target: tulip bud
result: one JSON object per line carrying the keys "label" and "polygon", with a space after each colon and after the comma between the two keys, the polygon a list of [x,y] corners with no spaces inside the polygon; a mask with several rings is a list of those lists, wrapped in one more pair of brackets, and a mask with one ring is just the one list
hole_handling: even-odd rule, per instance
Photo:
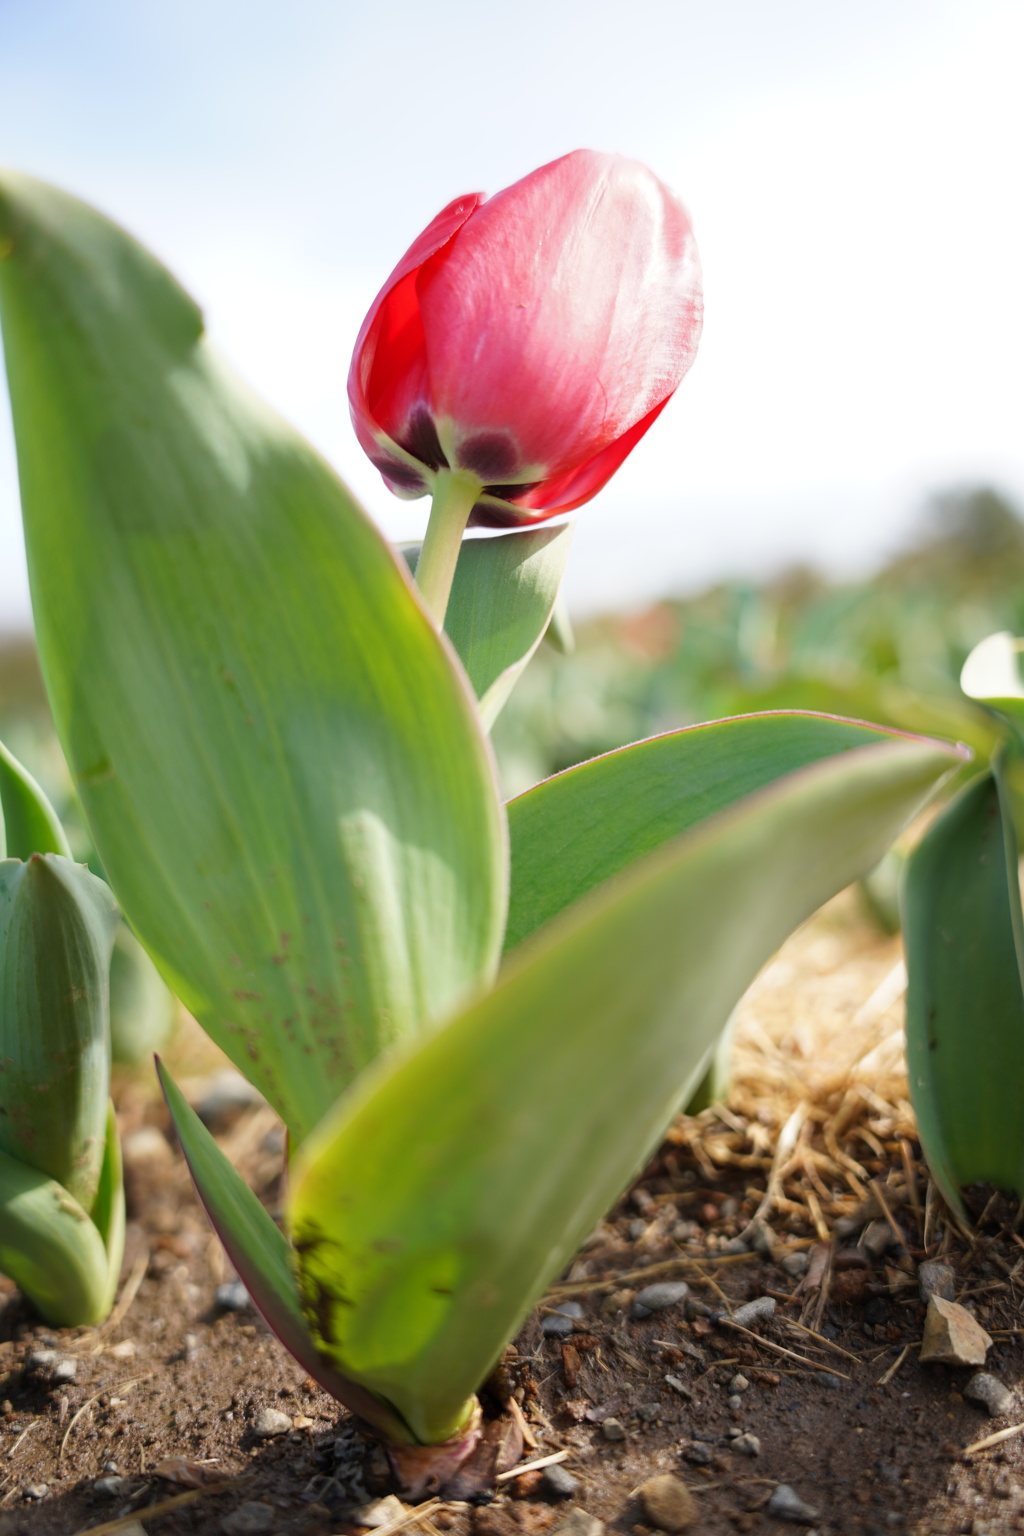
{"label": "tulip bud", "polygon": [[347,387],[359,442],[397,496],[423,496],[447,470],[478,488],[470,522],[498,527],[538,521],[579,506],[599,491],[661,411],[693,361],[700,333],[702,308],[699,263],[688,216],[676,197],[639,162],[589,151],[577,151],[543,167],[486,201],[478,193],[460,198],[443,210],[413,244],[374,301],[357,340]]}

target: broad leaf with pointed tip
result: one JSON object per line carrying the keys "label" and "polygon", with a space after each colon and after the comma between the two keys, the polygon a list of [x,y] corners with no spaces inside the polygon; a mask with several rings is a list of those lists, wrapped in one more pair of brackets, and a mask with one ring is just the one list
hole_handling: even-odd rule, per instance
{"label": "broad leaf with pointed tip", "polygon": [[465,1405],[532,1304],[618,1195],[695,1082],[729,1013],[758,970],[797,923],[877,860],[894,835],[961,758],[954,749],[919,739],[892,737],[800,768],[697,825],[580,900],[511,954],[494,988],[442,1027],[368,1070],[299,1151],[293,1164],[289,1210],[307,1321],[324,1354],[344,1373],[391,1401],[420,1440],[439,1441],[462,1421]]}
{"label": "broad leaf with pointed tip", "polygon": [[781,711],[710,722],[645,740],[585,762],[536,785],[508,803],[512,877],[505,948],[510,949],[594,887],[700,821],[789,772],[834,755],[868,745],[900,739],[899,734],[883,728],[809,712]]}
{"label": "broad leaf with pointed tip", "polygon": [[[466,538],[462,543],[446,614],[444,628],[465,669],[479,701],[480,718],[485,729],[490,729],[553,619],[572,534],[571,524],[553,527],[529,528],[491,537]],[[407,545],[401,551],[411,570],[415,570],[420,545]]]}
{"label": "broad leaf with pointed tip", "polygon": [[254,1303],[269,1326],[302,1367],[330,1393],[393,1440],[410,1440],[409,1432],[392,1408],[353,1382],[345,1380],[316,1349],[301,1310],[287,1240],[192,1109],[159,1059],[156,1065],[168,1108],[201,1202],[230,1259]]}
{"label": "broad leaf with pointed tip", "polygon": [[100,858],[135,932],[177,994],[301,1139],[331,1105],[342,1087],[385,1046],[422,1027],[492,975],[500,949],[506,881],[503,817],[472,698],[391,549],[317,453],[238,381],[205,340],[200,311],[162,266],[115,225],[71,197],[19,175],[0,176],[0,302],[37,631],[51,706]]}
{"label": "broad leaf with pointed tip", "polygon": [[1024,1194],[1024,1118],[1020,1109],[1024,1077],[1024,952],[1016,834],[999,767],[968,784],[937,820],[908,859],[903,890],[902,911],[908,974],[906,1030],[909,1086],[921,1141],[932,1175],[951,1209],[965,1220],[959,1187],[985,1181],[1018,1195]]}

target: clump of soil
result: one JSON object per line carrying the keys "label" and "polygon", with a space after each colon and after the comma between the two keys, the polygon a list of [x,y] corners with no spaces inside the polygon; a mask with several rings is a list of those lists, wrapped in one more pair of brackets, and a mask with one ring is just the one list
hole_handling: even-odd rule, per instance
{"label": "clump of soil", "polygon": [[[803,1505],[804,1527],[824,1533],[1024,1531],[1024,1433],[972,1451],[977,1442],[1024,1419],[1024,1401],[997,1420],[962,1395],[971,1371],[917,1361],[924,1316],[917,1266],[928,1257],[952,1267],[957,1296],[993,1339],[985,1367],[1014,1392],[1022,1378],[1020,1294],[1024,1255],[1012,1208],[989,1192],[974,1192],[975,1232],[965,1237],[948,1219],[920,1161],[899,1055],[899,944],[877,937],[845,896],[794,937],[748,995],[738,1023],[736,1080],[728,1104],[674,1124],[658,1153],[507,1352],[498,1395],[511,1391],[529,1436],[524,1463],[556,1458],[551,1475],[541,1468],[506,1478],[489,1505],[431,1501],[413,1510],[388,1501],[379,1458],[338,1405],[304,1376],[251,1311],[218,1307],[216,1289],[232,1276],[198,1206],[150,1084],[126,1081],[118,1092],[131,1216],[121,1296],[111,1322],[96,1331],[41,1328],[10,1288],[0,1322],[0,1536],[70,1536],[73,1532],[317,1536],[408,1531],[426,1536],[541,1536],[581,1510],[628,1536],[651,1536],[639,1488],[666,1472],[690,1486],[700,1534],[797,1530],[774,1519],[781,1484]],[[271,1111],[255,1105],[221,1128],[221,1142],[272,1210],[279,1198],[284,1136]],[[689,1294],[638,1318],[637,1294],[658,1281],[685,1281]],[[186,1033],[177,1050],[193,1071],[218,1065],[211,1047]],[[732,1321],[742,1304],[768,1298],[772,1318]],[[577,1317],[556,1315],[570,1299]]]}

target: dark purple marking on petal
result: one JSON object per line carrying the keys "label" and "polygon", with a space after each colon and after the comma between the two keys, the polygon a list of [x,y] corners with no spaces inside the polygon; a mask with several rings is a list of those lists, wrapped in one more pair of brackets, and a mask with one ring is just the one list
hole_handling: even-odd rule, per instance
{"label": "dark purple marking on petal", "polygon": [[484,487],[484,492],[488,495],[503,499],[512,500],[535,489],[541,482],[532,482],[497,484],[489,484]]}
{"label": "dark purple marking on petal", "polygon": [[373,456],[370,461],[386,479],[403,489],[423,491],[426,487],[423,476],[412,467],[402,462],[379,456]]}
{"label": "dark purple marking on petal", "polygon": [[477,475],[486,483],[508,481],[515,472],[519,462],[519,454],[515,444],[508,436],[500,432],[485,432],[476,435],[464,441],[459,447],[458,456],[459,467]]}
{"label": "dark purple marking on petal", "polygon": [[415,411],[401,436],[396,439],[401,447],[419,461],[434,471],[450,467],[441,445],[434,420],[425,408],[421,407]]}

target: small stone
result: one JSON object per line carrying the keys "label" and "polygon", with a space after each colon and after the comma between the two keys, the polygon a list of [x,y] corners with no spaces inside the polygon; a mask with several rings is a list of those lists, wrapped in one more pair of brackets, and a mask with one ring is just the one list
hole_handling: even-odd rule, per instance
{"label": "small stone", "polygon": [[645,1318],[656,1312],[683,1302],[689,1294],[689,1285],[685,1282],[664,1282],[653,1284],[642,1289],[636,1295],[631,1308],[630,1314],[633,1319]]}
{"label": "small stone", "polygon": [[934,1294],[948,1301],[955,1301],[955,1274],[951,1267],[938,1261],[924,1261],[919,1265],[917,1275],[921,1300],[927,1303]]}
{"label": "small stone", "polygon": [[544,1316],[541,1323],[542,1335],[556,1337],[570,1335],[573,1331],[574,1321],[581,1319],[584,1315],[582,1306],[578,1302],[570,1301],[560,1305],[550,1314]]}
{"label": "small stone", "polygon": [[222,1311],[241,1312],[249,1309],[252,1305],[251,1298],[243,1282],[238,1279],[224,1283],[218,1286],[215,1293],[215,1306]]}
{"label": "small stone", "polygon": [[1008,1499],[1012,1498],[1015,1490],[1013,1480],[1008,1470],[1004,1468],[997,1473],[992,1486],[992,1492],[995,1497],[1002,1499]]}
{"label": "small stone", "polygon": [[731,1393],[742,1393],[748,1391],[750,1383],[748,1379],[740,1373],[736,1373],[729,1383],[729,1389]]}
{"label": "small stone", "polygon": [[887,1221],[877,1219],[868,1223],[860,1237],[860,1246],[875,1259],[879,1258],[893,1245],[894,1235]]}
{"label": "small stone", "polygon": [[726,1255],[740,1255],[751,1251],[747,1241],[744,1236],[738,1235],[738,1236],[728,1239],[720,1251]]}
{"label": "small stone", "polygon": [[982,1365],[993,1340],[962,1305],[933,1294],[929,1301],[924,1325],[922,1346],[919,1357],[922,1363],[936,1362],[959,1366]]}
{"label": "small stone", "polygon": [[134,1340],[128,1339],[119,1342],[109,1347],[107,1353],[117,1359],[133,1358],[137,1353],[137,1347]]}
{"label": "small stone", "polygon": [[750,1432],[745,1432],[733,1440],[732,1449],[738,1453],[753,1458],[760,1456],[761,1452],[761,1442],[758,1436]]}
{"label": "small stone", "polygon": [[769,1256],[778,1244],[778,1238],[771,1226],[761,1218],[755,1217],[748,1225],[741,1235],[751,1251]]}
{"label": "small stone", "polygon": [[816,1374],[815,1380],[819,1386],[822,1386],[829,1390],[841,1390],[843,1386],[843,1379],[834,1373],[826,1371],[823,1371]]}
{"label": "small stone", "polygon": [[602,1432],[606,1440],[616,1442],[625,1440],[626,1432],[620,1421],[614,1417],[609,1417],[602,1422]]}
{"label": "small stone", "polygon": [[681,1454],[684,1460],[696,1466],[704,1466],[711,1465],[714,1453],[710,1445],[699,1441],[689,1441],[684,1443],[681,1449]]}
{"label": "small stone", "polygon": [[727,1406],[731,1412],[737,1414],[742,1410],[743,1404],[743,1398],[738,1394],[730,1394],[727,1399]]}
{"label": "small stone", "polygon": [[144,1125],[126,1136],[122,1140],[122,1159],[125,1167],[130,1169],[149,1164],[169,1164],[173,1159],[173,1151],[166,1137],[157,1127]]}
{"label": "small stone", "polygon": [[769,1322],[774,1316],[776,1309],[776,1301],[771,1297],[763,1296],[741,1306],[735,1310],[732,1316],[732,1321],[746,1328],[750,1328],[759,1323]]}
{"label": "small stone", "polygon": [[550,1536],[604,1536],[606,1528],[602,1521],[577,1506],[571,1506],[563,1518],[551,1531]]}
{"label": "small stone", "polygon": [[819,1511],[803,1501],[790,1486],[781,1483],[774,1491],[766,1507],[766,1512],[770,1517],[795,1523],[813,1524],[819,1517]]}
{"label": "small stone", "polygon": [[403,1517],[408,1512],[398,1496],[391,1494],[355,1509],[351,1515],[351,1523],[370,1529],[377,1529]]}
{"label": "small stone", "polygon": [[663,1412],[663,1408],[661,1402],[651,1402],[639,1405],[636,1410],[639,1418],[645,1422],[651,1423],[660,1418]]}
{"label": "small stone", "polygon": [[291,1416],[273,1408],[267,1408],[260,1413],[253,1426],[253,1432],[259,1438],[272,1438],[289,1432],[293,1427]]}
{"label": "small stone", "polygon": [[548,1497],[558,1499],[569,1498],[577,1491],[578,1481],[562,1464],[556,1464],[543,1470],[541,1481],[543,1494]]}
{"label": "small stone", "polygon": [[224,1536],[261,1536],[274,1530],[276,1521],[274,1511],[266,1504],[256,1501],[243,1503],[236,1511],[221,1520],[220,1529]]}
{"label": "small stone", "polygon": [[34,1501],[40,1501],[46,1498],[50,1492],[47,1484],[43,1483],[34,1483],[26,1486],[23,1491],[24,1498]]}
{"label": "small stone", "polygon": [[682,1531],[693,1522],[697,1514],[697,1504],[683,1481],[672,1474],[662,1474],[651,1479],[641,1485],[638,1491],[647,1520],[659,1530],[672,1534]]}
{"label": "small stone", "polygon": [[113,1499],[120,1497],[128,1486],[128,1480],[122,1476],[114,1475],[109,1475],[96,1480],[92,1486],[93,1492],[102,1498]]}
{"label": "small stone", "polygon": [[976,1372],[968,1381],[962,1390],[964,1396],[979,1403],[987,1409],[990,1416],[994,1418],[1005,1416],[1011,1412],[1013,1404],[1013,1393],[993,1375],[987,1372]]}
{"label": "small stone", "polygon": [[197,1113],[206,1126],[216,1134],[228,1130],[246,1109],[258,1107],[265,1102],[259,1091],[238,1072],[232,1069],[224,1069],[213,1076],[205,1085],[205,1090],[195,1107]]}
{"label": "small stone", "polygon": [[801,1250],[787,1254],[781,1261],[781,1267],[791,1278],[798,1278],[804,1274],[809,1264],[808,1254]]}
{"label": "small stone", "polygon": [[119,1470],[117,1463],[112,1460],[108,1460],[103,1467],[103,1471],[104,1475],[116,1475]]}
{"label": "small stone", "polygon": [[633,1299],[635,1292],[627,1289],[622,1289],[605,1297],[600,1309],[603,1316],[612,1316],[628,1307]]}

